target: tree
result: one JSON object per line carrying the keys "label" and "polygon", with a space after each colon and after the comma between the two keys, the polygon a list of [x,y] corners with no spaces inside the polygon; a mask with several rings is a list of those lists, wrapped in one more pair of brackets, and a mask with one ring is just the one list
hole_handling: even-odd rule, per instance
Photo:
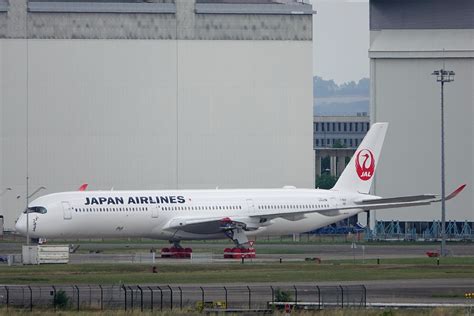
{"label": "tree", "polygon": [[64,290],[60,290],[55,294],[53,302],[54,306],[63,309],[68,308],[70,305],[70,298],[69,298]]}
{"label": "tree", "polygon": [[293,301],[293,299],[290,293],[290,292],[282,290],[279,288],[277,288],[275,292],[275,301],[278,302],[289,302]]}
{"label": "tree", "polygon": [[321,77],[315,76],[313,79],[313,95],[316,96],[323,97],[332,96],[336,94],[339,89],[339,86],[333,81],[335,80],[325,80]]}
{"label": "tree", "polygon": [[345,148],[347,147],[343,144],[341,142],[338,138],[337,140],[334,141],[336,142],[334,142],[332,147],[335,148]]}
{"label": "tree", "polygon": [[332,80],[325,80],[321,77],[315,76],[313,79],[313,96],[320,97],[343,96],[368,96],[370,87],[370,79],[366,78],[361,78],[358,82],[352,81],[346,82],[339,85]]}
{"label": "tree", "polygon": [[333,176],[326,172],[324,173],[323,173],[319,176],[316,177],[316,188],[325,189],[331,189],[336,184],[337,180],[337,178]]}

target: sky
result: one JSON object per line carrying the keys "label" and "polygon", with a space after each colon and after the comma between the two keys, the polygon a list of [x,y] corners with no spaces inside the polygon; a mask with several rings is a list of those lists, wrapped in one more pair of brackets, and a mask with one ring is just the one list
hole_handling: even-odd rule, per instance
{"label": "sky", "polygon": [[357,81],[364,77],[369,77],[369,60],[368,56],[369,38],[369,11],[368,0],[311,0],[314,9],[318,13],[313,16],[313,75],[322,77],[327,80],[332,79],[338,84],[349,81]]}

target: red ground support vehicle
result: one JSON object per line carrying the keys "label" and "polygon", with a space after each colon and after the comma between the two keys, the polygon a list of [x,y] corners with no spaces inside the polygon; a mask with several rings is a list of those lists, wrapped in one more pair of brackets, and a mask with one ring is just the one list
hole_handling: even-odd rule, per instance
{"label": "red ground support vehicle", "polygon": [[256,257],[256,253],[255,248],[241,248],[236,247],[232,248],[225,248],[224,251],[224,258],[226,259],[230,259],[235,258],[233,259],[250,258],[254,258]]}
{"label": "red ground support vehicle", "polygon": [[192,253],[192,249],[190,248],[182,248],[173,247],[169,248],[162,248],[161,251],[161,257],[164,258],[191,258]]}
{"label": "red ground support vehicle", "polygon": [[427,251],[426,254],[428,257],[439,257],[439,252],[437,251]]}

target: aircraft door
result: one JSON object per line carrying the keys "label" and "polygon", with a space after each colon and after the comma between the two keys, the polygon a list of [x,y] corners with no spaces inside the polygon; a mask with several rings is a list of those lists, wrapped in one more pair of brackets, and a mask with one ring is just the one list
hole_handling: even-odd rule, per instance
{"label": "aircraft door", "polygon": [[69,202],[64,202],[63,200],[62,204],[63,210],[63,218],[66,220],[70,220],[72,217],[72,207],[71,207]]}
{"label": "aircraft door", "polygon": [[247,205],[249,212],[254,212],[255,208],[254,206],[254,202],[253,199],[247,199],[246,202],[247,200]]}
{"label": "aircraft door", "polygon": [[161,208],[161,206],[157,205],[153,205],[149,206],[151,207],[151,217],[154,218],[158,218],[159,216],[159,212]]}

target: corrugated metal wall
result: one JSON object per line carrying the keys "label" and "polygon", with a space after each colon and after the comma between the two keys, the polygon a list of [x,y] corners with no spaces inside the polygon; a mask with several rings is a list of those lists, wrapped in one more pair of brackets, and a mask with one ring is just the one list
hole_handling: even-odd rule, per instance
{"label": "corrugated metal wall", "polygon": [[[432,72],[443,67],[456,72],[455,81],[445,85],[446,193],[466,182],[467,188],[459,197],[447,203],[447,220],[474,221],[474,197],[473,193],[474,165],[474,147],[472,141],[474,134],[474,43],[474,2],[469,0],[444,1],[440,0],[371,0],[371,43],[369,54],[371,61],[371,118],[373,122],[388,121],[390,125],[378,171],[376,175],[375,194],[392,196],[421,193],[441,193],[440,113],[440,86]],[[376,211],[376,220],[425,221],[440,220],[442,206],[438,205],[399,210]]]}
{"label": "corrugated metal wall", "polygon": [[424,1],[402,0],[370,0],[370,30],[393,29],[474,29],[474,1],[470,0],[428,0]]}
{"label": "corrugated metal wall", "polygon": [[[445,85],[446,188],[448,194],[461,184],[467,183],[467,189],[455,199],[447,203],[447,220],[474,221],[474,197],[473,192],[474,180],[474,148],[472,140],[474,136],[474,93],[472,89],[474,85],[474,59],[414,59],[387,59],[373,59],[372,66],[372,80],[375,80],[373,121],[388,121],[390,125],[376,177],[376,194],[384,196],[393,196],[424,193],[441,194],[440,153],[440,85],[431,74],[435,69],[440,69],[444,63],[447,69],[456,71],[455,81]],[[381,211],[377,211],[377,220],[426,221],[439,220],[441,216],[441,207],[439,203],[431,206]]]}
{"label": "corrugated metal wall", "polygon": [[[35,2],[36,10],[27,11],[27,0],[10,1],[7,13],[0,13],[0,124],[0,193],[6,186],[13,189],[0,197],[0,214],[5,214],[6,228],[12,228],[14,221],[25,206],[27,168],[30,181],[30,193],[40,186],[47,187],[39,194],[76,189],[86,181],[92,189],[150,189],[256,187],[279,187],[285,185],[314,187],[314,154],[312,148],[312,28],[311,12],[301,15],[290,11],[278,15],[246,14],[196,14],[194,1],[176,0],[176,13],[93,13],[97,6],[79,5],[93,11],[86,13],[38,13],[38,9],[46,9],[51,4]],[[142,3],[139,9],[159,9],[160,5]],[[56,4],[64,10],[72,9],[70,3]]]}
{"label": "corrugated metal wall", "polygon": [[[26,158],[29,166],[30,192],[43,185],[48,188],[42,193],[77,189],[82,182],[89,182],[91,189],[136,189],[262,187],[278,187],[288,184],[304,187],[313,187],[311,62],[312,42],[260,41],[216,41],[30,40],[27,73],[25,40],[1,40],[0,45],[2,60],[2,110],[1,135],[2,177],[0,185],[14,188],[1,198],[7,226],[11,228],[16,216],[24,206]],[[26,157],[26,77],[28,72],[28,152]]]}

